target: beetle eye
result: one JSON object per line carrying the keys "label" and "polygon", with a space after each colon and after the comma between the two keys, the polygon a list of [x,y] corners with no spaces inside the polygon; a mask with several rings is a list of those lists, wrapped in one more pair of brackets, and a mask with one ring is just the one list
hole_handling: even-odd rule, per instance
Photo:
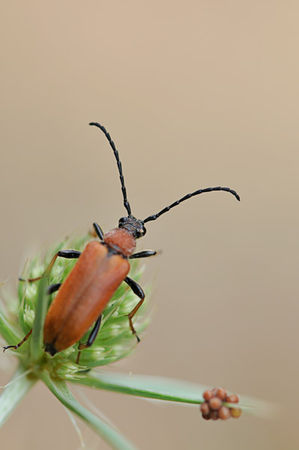
{"label": "beetle eye", "polygon": [[145,235],[146,233],[146,229],[144,226],[138,230],[138,234],[140,238],[141,237]]}
{"label": "beetle eye", "polygon": [[123,217],[119,219],[119,224],[123,224],[125,222],[126,218],[124,217]]}

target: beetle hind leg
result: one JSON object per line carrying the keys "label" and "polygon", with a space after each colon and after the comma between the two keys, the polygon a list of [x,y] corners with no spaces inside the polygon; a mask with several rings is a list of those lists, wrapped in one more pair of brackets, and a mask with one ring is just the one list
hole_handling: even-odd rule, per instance
{"label": "beetle hind leg", "polygon": [[135,315],[143,303],[145,298],[145,294],[143,290],[139,284],[135,281],[132,279],[128,277],[126,277],[124,281],[127,283],[134,293],[135,294],[140,298],[140,300],[130,313],[128,314],[129,324],[131,330],[133,334],[136,338],[138,343],[140,342],[140,339],[134,327],[133,322],[132,320]]}
{"label": "beetle hind leg", "polygon": [[76,360],[76,363],[79,364],[79,362],[81,354],[81,350],[82,350],[91,346],[95,340],[100,328],[102,316],[102,313],[98,318],[92,330],[89,335],[86,343],[85,344],[81,343],[79,343],[78,348],[78,352]]}

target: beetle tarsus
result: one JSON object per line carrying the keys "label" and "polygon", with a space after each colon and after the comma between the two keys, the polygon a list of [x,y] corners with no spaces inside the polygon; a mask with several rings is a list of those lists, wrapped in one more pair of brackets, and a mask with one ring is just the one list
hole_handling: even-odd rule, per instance
{"label": "beetle tarsus", "polygon": [[8,349],[13,348],[11,349],[17,350],[23,343],[27,341],[27,340],[30,336],[32,333],[32,328],[19,343],[15,345],[11,345],[5,346],[3,348],[3,352],[4,352]]}
{"label": "beetle tarsus", "polygon": [[3,346],[3,353],[7,350],[11,348],[16,350],[18,347],[17,345],[10,345],[6,346]]}
{"label": "beetle tarsus", "polygon": [[131,329],[132,334],[136,337],[137,343],[141,343],[139,342],[141,341],[137,333],[133,324],[132,319],[133,315],[131,315],[131,312],[128,316],[130,329]]}

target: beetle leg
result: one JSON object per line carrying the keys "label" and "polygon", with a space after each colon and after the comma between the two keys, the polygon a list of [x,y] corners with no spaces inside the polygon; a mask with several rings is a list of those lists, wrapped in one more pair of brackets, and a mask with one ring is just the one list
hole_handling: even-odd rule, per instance
{"label": "beetle leg", "polygon": [[93,223],[93,226],[97,235],[102,242],[104,238],[104,233],[102,229],[97,223]]}
{"label": "beetle leg", "polygon": [[61,287],[62,283],[58,283],[50,285],[49,284],[47,291],[47,292],[49,295],[55,292]]}
{"label": "beetle leg", "polygon": [[139,309],[143,303],[145,298],[145,295],[143,290],[139,284],[135,281],[132,279],[128,277],[126,277],[124,281],[127,283],[134,293],[135,294],[140,298],[140,300],[130,313],[128,315],[129,323],[132,333],[136,336],[137,342],[140,342],[140,339],[137,334],[133,324],[132,319]]}
{"label": "beetle leg", "polygon": [[43,274],[41,276],[33,278],[30,278],[26,280],[22,278],[19,278],[19,281],[25,281],[32,282],[40,280],[43,276],[48,274],[51,270],[58,256],[59,257],[60,257],[68,259],[74,259],[79,258],[80,254],[82,253],[76,250],[61,250],[56,253],[53,257],[50,263]]}
{"label": "beetle leg", "polygon": [[3,348],[3,352],[7,351],[6,350],[11,348],[16,350],[17,349],[29,338],[32,332],[32,328],[19,343],[15,345],[11,345],[5,346]]}
{"label": "beetle leg", "polygon": [[79,343],[79,350],[81,350],[89,347],[93,344],[94,340],[95,340],[100,328],[102,316],[102,314],[100,314],[100,315],[96,321],[94,326],[90,334],[86,343],[86,344]]}
{"label": "beetle leg", "polygon": [[129,257],[129,259],[133,259],[140,258],[148,257],[156,255],[159,252],[152,250],[146,250],[134,254]]}
{"label": "beetle leg", "polygon": [[[17,349],[25,342],[27,341],[30,336],[32,332],[32,328],[19,343],[15,345],[11,345],[5,346],[3,347],[3,351],[4,353],[7,349],[12,348],[16,350]],[[49,286],[47,290],[47,294],[49,294],[49,295],[57,291],[60,287],[62,283],[57,283]]]}
{"label": "beetle leg", "polygon": [[79,343],[78,349],[78,353],[76,361],[77,364],[79,364],[80,354],[81,356],[81,350],[82,350],[91,346],[95,340],[100,328],[102,316],[102,314],[101,314],[96,321],[94,326],[85,344],[81,343]]}

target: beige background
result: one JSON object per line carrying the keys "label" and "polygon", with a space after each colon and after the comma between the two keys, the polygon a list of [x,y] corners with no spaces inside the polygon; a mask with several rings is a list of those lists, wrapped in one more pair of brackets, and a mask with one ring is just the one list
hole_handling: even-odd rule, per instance
{"label": "beige background", "polygon": [[[2,2],[0,20],[1,44],[1,257],[0,278],[14,283],[26,257],[72,231],[84,232],[95,219],[108,231],[124,213],[115,162],[103,136],[88,127],[88,121],[97,120],[106,125],[118,145],[123,162],[130,200],[135,214],[143,218],[198,187],[228,185],[238,190],[242,198],[240,205],[226,193],[215,193],[190,200],[159,220],[148,224],[148,234],[139,244],[139,248],[164,249],[161,256],[147,262],[146,280],[154,280],[153,320],[134,356],[114,366],[114,370],[168,376],[213,385],[222,385],[233,391],[261,398],[281,406],[277,417],[266,420],[245,416],[239,421],[208,423],[201,420],[197,409],[173,405],[166,406],[111,393],[83,391],[140,449],[188,449],[273,450],[298,448],[298,387],[299,241],[298,118],[299,114],[298,1],[236,1],[100,1],[29,1],[23,2]],[[1,449],[79,449],[79,441],[64,410],[40,384],[28,396],[1,431]],[[83,427],[85,441],[90,449],[107,448],[92,432]],[[4,372],[10,358],[1,354],[1,384],[7,382],[13,367]]]}

